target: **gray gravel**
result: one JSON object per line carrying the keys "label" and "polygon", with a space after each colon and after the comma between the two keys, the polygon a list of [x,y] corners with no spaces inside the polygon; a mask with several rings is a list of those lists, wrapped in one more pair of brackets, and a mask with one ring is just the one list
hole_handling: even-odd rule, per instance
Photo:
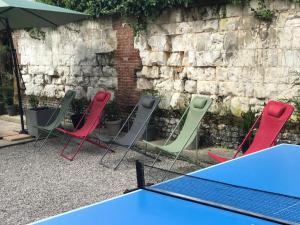
{"label": "gray gravel", "polygon": [[[56,139],[52,139],[44,149],[40,151],[33,147],[32,143],[0,149],[0,225],[23,225],[44,218],[51,216],[122,194],[125,189],[134,188],[136,184],[135,177],[134,159],[144,160],[150,164],[152,160],[137,153],[130,153],[126,160],[116,172],[99,164],[99,160],[104,151],[86,143],[83,150],[72,163],[64,159],[59,156],[59,150],[62,146]],[[116,153],[109,154],[106,161],[110,164],[114,164],[123,152],[119,149]],[[182,161],[177,164],[177,171],[187,171],[195,168],[188,164]],[[158,166],[166,166],[171,161],[164,157]]]}

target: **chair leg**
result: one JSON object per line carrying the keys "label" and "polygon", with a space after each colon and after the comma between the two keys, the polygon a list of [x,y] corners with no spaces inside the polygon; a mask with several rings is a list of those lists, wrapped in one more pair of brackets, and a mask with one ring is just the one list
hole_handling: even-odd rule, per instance
{"label": "chair leg", "polygon": [[35,141],[33,145],[35,147],[37,147],[37,143],[39,140],[41,136],[41,132],[35,139]]}
{"label": "chair leg", "polygon": [[177,155],[169,168],[169,170],[171,170],[175,164],[175,163],[177,160],[181,152],[177,153]]}
{"label": "chair leg", "polygon": [[65,149],[67,148],[72,138],[73,137],[69,136],[66,143],[65,143],[63,148],[60,153],[61,156],[65,155],[64,154]]}
{"label": "chair leg", "polygon": [[100,160],[100,164],[108,168],[110,167],[103,162],[105,157],[106,157],[107,153],[110,151],[111,147],[111,145],[108,145],[106,149],[105,147],[105,151],[103,155]]}
{"label": "chair leg", "polygon": [[120,160],[119,160],[117,164],[114,168],[114,170],[118,170],[117,169],[128,153],[131,149],[132,148],[127,148],[127,149]]}
{"label": "chair leg", "polygon": [[52,133],[53,130],[51,130],[47,135],[45,139],[41,145],[38,150],[40,151],[45,145],[47,142],[49,138]]}
{"label": "chair leg", "polygon": [[76,156],[81,150],[83,144],[85,140],[86,139],[82,139],[82,140],[76,149],[74,154],[70,157],[69,157],[63,153],[66,148],[65,147],[61,153],[61,156],[66,159],[70,161],[73,161]]}

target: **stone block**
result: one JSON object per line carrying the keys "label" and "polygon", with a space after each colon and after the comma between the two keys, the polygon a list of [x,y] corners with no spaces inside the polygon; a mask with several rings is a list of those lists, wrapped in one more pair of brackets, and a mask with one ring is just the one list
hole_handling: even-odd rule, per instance
{"label": "stone block", "polygon": [[151,52],[150,57],[150,59],[149,60],[151,65],[157,65],[162,66],[167,65],[168,55],[166,52]]}
{"label": "stone block", "polygon": [[293,32],[293,28],[289,27],[285,27],[282,29],[278,29],[278,33],[279,45],[283,50],[290,49],[292,48],[293,40],[293,35],[291,35]]}
{"label": "stone block", "polygon": [[160,76],[159,69],[160,68],[155,66],[151,67],[144,66],[142,69],[141,73],[144,77],[153,79],[161,77]]}
{"label": "stone block", "polygon": [[214,81],[202,81],[198,80],[197,85],[197,92],[198,94],[209,95],[217,95],[219,92],[218,82]]}
{"label": "stone block", "polygon": [[[46,84],[52,84],[52,78],[53,80],[52,76],[44,75],[45,83]],[[62,80],[60,77],[59,79],[62,81]],[[62,83],[63,82],[59,83],[62,84]]]}
{"label": "stone block", "polygon": [[54,72],[60,76],[69,76],[70,74],[70,67],[68,66],[57,66],[56,68],[56,72]]}
{"label": "stone block", "polygon": [[193,38],[193,42],[191,43],[192,47],[192,50],[197,51],[203,51],[209,48],[210,42],[209,44],[211,33],[205,32],[207,33],[200,33],[194,34]]}
{"label": "stone block", "polygon": [[36,75],[34,77],[34,84],[39,85],[43,85],[45,81],[44,79],[44,75],[40,74]]}
{"label": "stone block", "polygon": [[174,90],[178,92],[183,92],[185,88],[184,81],[179,79],[177,80],[175,80],[174,83]]}
{"label": "stone block", "polygon": [[182,66],[182,64],[183,54],[181,53],[172,53],[169,58],[167,62],[167,65],[170,66]]}
{"label": "stone block", "polygon": [[190,34],[177,35],[171,38],[172,52],[182,52],[192,50],[194,50],[193,43],[195,35],[188,33]]}
{"label": "stone block", "polygon": [[224,40],[224,44],[223,46],[225,51],[233,51],[237,50],[239,45],[238,40],[238,36],[237,32],[229,32],[225,34]]}
{"label": "stone block", "polygon": [[242,24],[241,19],[240,17],[233,17],[229,18],[226,18],[220,19],[219,26],[219,30],[222,31],[230,31],[237,30],[241,25]]}
{"label": "stone block", "polygon": [[211,19],[213,20],[206,20],[202,30],[206,32],[213,32],[218,30],[219,28],[219,20],[215,19]]}
{"label": "stone block", "polygon": [[170,92],[170,94],[173,89],[174,85],[174,80],[168,79],[165,80],[154,80],[153,85],[156,88],[154,89],[159,89],[164,91],[165,92]]}
{"label": "stone block", "polygon": [[152,51],[156,51],[161,52],[166,51],[170,51],[171,47],[170,44],[170,40],[169,36],[163,35],[157,36],[159,35],[154,35],[156,36],[150,36],[148,39],[148,43],[151,48]]}
{"label": "stone block", "polygon": [[32,78],[30,74],[23,74],[22,76],[24,83],[31,83],[32,79]]}
{"label": "stone block", "polygon": [[75,76],[67,76],[66,79],[66,85],[75,86],[79,83],[78,82]]}
{"label": "stone block", "polygon": [[140,56],[142,63],[142,65],[147,66],[152,66],[152,62],[151,51],[140,51]]}
{"label": "stone block", "polygon": [[282,58],[281,64],[282,66],[293,67],[294,63],[294,51],[290,50],[286,50],[281,53],[283,53]]}
{"label": "stone block", "polygon": [[232,97],[230,103],[230,110],[233,115],[240,117],[243,112],[247,112],[249,109],[249,98],[243,97]]}
{"label": "stone block", "polygon": [[116,77],[118,74],[115,68],[108,66],[104,66],[103,69],[103,76],[110,77]]}
{"label": "stone block", "polygon": [[202,52],[197,52],[196,55],[196,65],[198,66],[202,66],[204,67],[209,66],[213,66],[220,65],[222,62],[222,56],[220,51],[204,51]]}
{"label": "stone block", "polygon": [[187,70],[187,78],[191,80],[206,80],[205,74],[205,70],[204,68],[188,67]]}
{"label": "stone block", "polygon": [[152,82],[144,78],[138,78],[137,81],[137,89],[144,90],[154,89],[153,88],[153,86]]}
{"label": "stone block", "polygon": [[228,81],[228,68],[226,67],[217,67],[216,70],[216,78],[218,82],[221,82]]}
{"label": "stone block", "polygon": [[196,93],[197,89],[197,81],[193,80],[187,80],[185,83],[185,91],[189,93]]}
{"label": "stone block", "polygon": [[181,93],[174,93],[171,98],[170,105],[172,108],[173,109],[181,109],[186,107],[188,101],[188,97],[185,94]]}
{"label": "stone block", "polygon": [[236,82],[220,82],[219,85],[219,94],[223,96],[239,96],[240,92],[239,94],[239,84]]}
{"label": "stone block", "polygon": [[167,66],[163,66],[161,67],[160,68],[160,75],[162,78],[173,79],[175,74],[175,72],[174,68]]}
{"label": "stone block", "polygon": [[210,50],[208,51],[214,50],[212,51],[224,49],[223,48],[224,34],[218,33],[213,33],[209,35],[208,42],[206,42],[205,50]]}

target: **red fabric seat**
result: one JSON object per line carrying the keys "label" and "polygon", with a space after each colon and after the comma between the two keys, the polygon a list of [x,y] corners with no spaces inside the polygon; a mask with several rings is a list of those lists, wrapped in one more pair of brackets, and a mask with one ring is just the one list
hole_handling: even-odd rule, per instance
{"label": "red fabric seat", "polygon": [[[57,130],[65,134],[69,135],[69,139],[64,147],[61,152],[61,156],[67,159],[72,161],[79,152],[81,150],[82,144],[86,141],[103,148],[106,148],[107,146],[91,140],[88,137],[96,128],[99,124],[101,120],[103,110],[112,95],[109,92],[99,91],[94,97],[92,101],[81,119],[82,121],[85,117],[85,122],[82,128],[79,129],[72,132],[73,131],[68,131],[61,128],[57,128]],[[70,143],[71,137],[77,138],[82,140],[76,150],[74,155],[70,157],[64,155],[64,152]]]}
{"label": "red fabric seat", "polygon": [[[259,122],[259,126],[255,136],[249,148],[246,150],[245,155],[253,153],[270,147],[276,144],[277,138],[281,130],[292,114],[295,108],[292,105],[280,102],[274,101],[269,101],[266,106],[265,106],[261,115],[256,121],[237,150],[237,151],[233,158],[236,158],[238,154],[241,150],[243,145],[250,136],[256,126]],[[218,162],[224,162],[230,159],[221,157],[208,151],[209,156]]]}

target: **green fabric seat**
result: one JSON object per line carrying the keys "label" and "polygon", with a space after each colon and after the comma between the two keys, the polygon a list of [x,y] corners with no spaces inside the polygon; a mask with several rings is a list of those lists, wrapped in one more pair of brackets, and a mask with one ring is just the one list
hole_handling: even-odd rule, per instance
{"label": "green fabric seat", "polygon": [[[42,131],[44,132],[42,133],[47,133],[47,135],[43,143],[40,147],[40,149],[44,146],[47,140],[54,130],[59,127],[63,120],[64,120],[65,116],[69,109],[72,101],[75,97],[76,93],[74,91],[68,90],[70,91],[67,91],[64,97],[61,102],[60,107],[53,113],[49,119],[47,124],[44,126],[33,126],[35,127]],[[36,139],[35,146],[39,139],[41,135],[39,135]],[[56,116],[54,120],[50,123],[48,122],[52,120],[54,116]]]}
{"label": "green fabric seat", "polygon": [[[211,99],[207,97],[198,96],[193,98],[185,112],[177,125],[167,140],[164,145],[159,145],[148,142],[144,140],[145,143],[150,145],[160,150],[159,154],[153,163],[153,166],[161,154],[162,150],[163,151],[176,156],[175,160],[170,168],[171,169],[181,152],[193,142],[196,137],[199,125],[202,119],[210,107],[212,103]],[[170,140],[178,126],[185,116],[186,116],[185,122],[177,138],[173,142],[169,143]]]}

